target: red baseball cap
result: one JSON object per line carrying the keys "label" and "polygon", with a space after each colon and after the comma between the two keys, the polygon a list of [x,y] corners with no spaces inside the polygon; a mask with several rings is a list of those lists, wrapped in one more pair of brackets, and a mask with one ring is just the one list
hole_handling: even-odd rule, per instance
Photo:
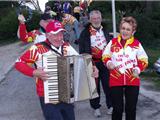
{"label": "red baseball cap", "polygon": [[49,33],[56,34],[61,31],[65,31],[64,27],[63,27],[62,23],[56,20],[52,20],[54,21],[50,21],[46,27],[46,33]]}

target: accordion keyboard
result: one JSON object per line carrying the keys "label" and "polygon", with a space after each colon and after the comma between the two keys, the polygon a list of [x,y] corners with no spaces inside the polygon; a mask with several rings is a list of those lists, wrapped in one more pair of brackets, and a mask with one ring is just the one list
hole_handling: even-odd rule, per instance
{"label": "accordion keyboard", "polygon": [[43,58],[43,63],[44,71],[48,72],[49,76],[49,78],[45,81],[44,82],[44,86],[45,98],[45,102],[48,103],[58,103],[59,99],[58,83],[58,72],[57,61],[57,57],[55,56],[50,56],[46,58]]}

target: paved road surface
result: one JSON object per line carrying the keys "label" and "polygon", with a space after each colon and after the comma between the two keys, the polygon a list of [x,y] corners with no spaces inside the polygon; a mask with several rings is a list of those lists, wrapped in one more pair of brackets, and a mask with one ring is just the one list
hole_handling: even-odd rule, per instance
{"label": "paved road surface", "polygon": [[[12,69],[8,74],[5,80],[2,81],[0,85],[0,120],[44,120],[38,99],[36,95],[35,88],[35,82],[32,78],[24,76],[14,69]],[[137,110],[137,120],[159,120],[160,118],[160,104],[148,98],[141,94],[139,98],[139,100]],[[75,106],[76,120],[96,120],[97,118],[93,117],[93,112],[89,105],[88,100],[84,101],[75,103]],[[104,98],[104,96],[102,93],[102,98],[101,102],[102,106],[101,109],[102,113],[102,117],[97,120],[110,120],[111,115],[107,115],[106,110]]]}

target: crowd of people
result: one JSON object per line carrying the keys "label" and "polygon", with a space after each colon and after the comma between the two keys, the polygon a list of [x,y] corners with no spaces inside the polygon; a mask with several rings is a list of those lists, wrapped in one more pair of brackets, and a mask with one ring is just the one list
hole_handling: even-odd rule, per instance
{"label": "crowd of people", "polygon": [[[140,80],[139,74],[146,69],[148,63],[148,59],[147,55],[138,39],[133,36],[136,31],[137,25],[136,19],[130,16],[128,17],[123,17],[120,23],[119,28],[119,34],[117,37],[110,40],[109,33],[106,26],[102,21],[102,13],[98,10],[93,10],[89,12],[89,21],[85,26],[80,34],[79,27],[79,23],[81,15],[82,5],[74,7],[74,14],[72,14],[72,7],[69,2],[65,2],[62,6],[63,10],[60,10],[60,4],[56,2],[55,11],[52,11],[50,7],[46,5],[46,10],[42,15],[39,23],[40,27],[39,29],[28,32],[25,23],[25,19],[23,15],[18,16],[19,23],[18,32],[18,37],[24,42],[34,42],[34,44],[18,58],[15,64],[15,68],[22,73],[29,76],[36,78],[36,87],[39,98],[44,116],[46,120],[75,120],[74,108],[74,104],[60,102],[56,104],[46,104],[44,101],[44,81],[48,79],[49,76],[48,73],[43,70],[42,65],[42,56],[45,54],[49,55],[53,54],[56,56],[66,56],[84,54],[89,54],[92,56],[93,70],[93,77],[95,77],[95,81],[97,90],[99,96],[93,99],[89,100],[91,108],[93,109],[95,117],[101,117],[100,104],[101,89],[100,85],[102,85],[102,88],[105,95],[106,104],[106,108],[107,114],[112,114],[112,120],[122,120],[123,111],[125,114],[125,120],[136,120],[136,107],[138,99],[139,92]],[[75,40],[79,47],[79,53],[71,46],[69,42],[64,41],[64,37],[65,27],[66,23],[73,27],[75,32],[76,40]],[[36,67],[32,65],[34,63]]]}
{"label": "crowd of people", "polygon": [[[39,22],[40,28],[39,30],[33,30],[30,32],[27,31],[25,23],[26,19],[24,18],[23,14],[19,15],[18,20],[20,21],[21,25],[19,25],[18,36],[22,41],[27,42],[31,42],[35,40],[37,41],[38,37],[37,39],[36,36],[44,33],[45,31],[45,27],[48,21],[53,20],[57,20],[61,22],[66,29],[66,34],[69,34],[70,31],[69,32],[67,28],[69,25],[69,30],[72,30],[74,31],[75,35],[75,40],[73,40],[75,44],[78,44],[78,42],[80,34],[79,26],[82,25],[82,26],[86,24],[87,17],[86,6],[87,5],[83,4],[82,3],[74,7],[73,8],[69,1],[63,2],[63,4],[62,5],[60,1],[54,1],[54,6],[52,9],[50,6],[46,5],[45,8],[44,13],[40,19],[40,24]],[[44,35],[43,34],[43,38],[39,38],[41,39],[45,39]],[[82,19],[84,18],[85,20]],[[65,40],[68,41],[70,40]],[[68,37],[67,39],[69,39]],[[37,43],[36,41],[35,43]],[[25,34],[26,33],[28,34]]]}

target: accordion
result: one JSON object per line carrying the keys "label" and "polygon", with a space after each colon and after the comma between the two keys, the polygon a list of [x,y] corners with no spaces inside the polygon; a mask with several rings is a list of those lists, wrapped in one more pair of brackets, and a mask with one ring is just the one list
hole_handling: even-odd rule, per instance
{"label": "accordion", "polygon": [[93,70],[92,65],[92,60],[91,55],[87,54],[81,54],[83,55],[73,56],[63,56],[47,55],[43,55],[42,61],[44,69],[44,71],[48,72],[49,76],[48,80],[44,81],[44,95],[45,103],[51,103],[55,104],[60,102],[71,103],[75,102],[76,101],[80,101],[88,99],[92,99],[98,97],[98,95],[96,87],[95,79],[96,78],[92,77]]}

